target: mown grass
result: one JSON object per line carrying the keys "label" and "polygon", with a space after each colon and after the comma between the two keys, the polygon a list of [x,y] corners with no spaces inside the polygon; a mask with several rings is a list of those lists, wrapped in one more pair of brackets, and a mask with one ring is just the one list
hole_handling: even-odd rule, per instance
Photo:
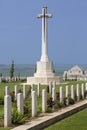
{"label": "mown grass", "polygon": [[84,110],[79,112],[61,121],[57,123],[56,123],[53,125],[43,130],[87,130],[87,109]]}

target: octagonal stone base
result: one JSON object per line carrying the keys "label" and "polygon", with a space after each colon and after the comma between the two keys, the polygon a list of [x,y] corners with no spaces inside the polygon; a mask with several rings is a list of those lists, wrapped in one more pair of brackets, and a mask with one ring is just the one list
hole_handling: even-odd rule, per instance
{"label": "octagonal stone base", "polygon": [[53,73],[52,65],[50,61],[46,62],[40,61],[38,62],[37,63],[37,70],[35,74],[34,73],[34,77],[27,77],[27,84],[39,84],[37,83],[45,84],[49,84],[49,82],[51,82],[55,81],[57,84],[62,82],[62,79],[59,77],[54,74],[56,73]]}

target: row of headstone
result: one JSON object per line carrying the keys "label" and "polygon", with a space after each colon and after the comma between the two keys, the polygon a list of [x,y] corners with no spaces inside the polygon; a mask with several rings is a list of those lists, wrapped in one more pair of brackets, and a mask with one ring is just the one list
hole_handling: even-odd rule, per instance
{"label": "row of headstone", "polygon": [[[11,115],[12,115],[11,111],[12,107],[11,98],[9,91],[9,87],[7,85],[5,88],[4,104],[4,126],[6,127],[11,126]],[[23,93],[17,93],[18,87],[17,86],[15,87],[16,93],[17,106],[17,110],[23,114],[24,110],[23,111],[23,106],[24,102],[23,104],[24,99],[23,95],[24,97]],[[32,95],[31,93],[32,99],[32,117],[35,117],[37,114],[37,95],[36,91],[33,90],[31,91]],[[47,102],[47,94],[46,89],[43,89],[42,92],[42,112],[46,112]]]}
{"label": "row of headstone", "polygon": [[[10,91],[8,86],[6,86],[5,91],[4,104],[5,102],[4,107],[4,126],[10,126],[11,124],[11,105],[12,107],[11,100]],[[84,88],[84,84],[82,84],[81,89],[81,93],[80,91],[80,87],[78,83],[76,86],[76,92],[75,91],[75,86],[71,85],[71,92],[69,92],[69,86],[66,86],[65,97],[68,99],[69,97],[69,96],[73,99],[75,100],[75,92],[76,94],[77,100],[78,101],[80,100],[80,96],[81,94],[83,100],[84,98],[84,94],[86,90],[87,92],[87,82],[86,84],[86,88]],[[23,87],[23,95],[22,93],[18,93],[18,86],[15,86],[15,98],[17,101],[17,110],[22,113],[23,113],[23,101],[26,97],[27,90],[25,84]],[[40,84],[38,85],[38,89],[37,93],[35,90],[34,92],[34,85],[31,86],[31,90],[32,104],[32,117],[35,117],[37,114],[37,94],[39,97],[40,93]],[[42,112],[46,112],[47,102],[47,93],[46,89],[43,89],[42,92]],[[50,88],[49,90],[51,91],[49,91],[52,95],[52,100],[55,101],[56,101],[56,88],[54,84],[53,87],[51,83],[49,86],[51,86],[48,88]],[[60,103],[64,103],[64,88],[62,87],[60,87],[59,92],[59,97]],[[69,101],[67,100],[67,105],[69,105]]]}

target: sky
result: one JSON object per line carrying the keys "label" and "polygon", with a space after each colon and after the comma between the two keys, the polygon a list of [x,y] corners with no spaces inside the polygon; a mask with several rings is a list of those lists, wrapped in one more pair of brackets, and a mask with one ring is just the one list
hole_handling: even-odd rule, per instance
{"label": "sky", "polygon": [[0,0],[0,64],[10,64],[14,59],[15,64],[34,64],[41,59],[41,44],[42,46],[41,37],[41,19],[37,19],[37,15],[41,13],[42,11],[42,7],[47,5],[48,9],[48,13],[49,13],[53,14],[53,18],[49,19],[48,20],[48,51],[49,59],[55,64],[87,64],[87,0]]}

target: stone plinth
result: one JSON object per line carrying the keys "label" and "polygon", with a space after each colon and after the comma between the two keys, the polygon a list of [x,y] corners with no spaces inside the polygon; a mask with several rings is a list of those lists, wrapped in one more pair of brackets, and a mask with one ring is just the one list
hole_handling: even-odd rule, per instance
{"label": "stone plinth", "polygon": [[27,83],[25,84],[34,84],[32,83],[37,84],[39,83],[48,85],[49,83],[49,82],[53,81],[51,82],[56,81],[56,84],[62,83],[60,82],[62,81],[60,77],[56,76],[53,77],[27,77]]}
{"label": "stone plinth", "polygon": [[46,62],[39,61],[41,62],[37,62],[37,70],[35,74],[34,72],[34,77],[27,77],[27,84],[39,84],[37,83],[45,84],[49,84],[49,82],[54,82],[54,80],[57,84],[61,82],[61,78],[55,75],[55,73],[53,73],[52,66],[50,61]]}
{"label": "stone plinth", "polygon": [[34,73],[34,77],[54,77],[55,75],[52,70],[52,66],[50,61],[46,62],[39,61],[41,62],[37,62],[37,70],[35,74]]}

